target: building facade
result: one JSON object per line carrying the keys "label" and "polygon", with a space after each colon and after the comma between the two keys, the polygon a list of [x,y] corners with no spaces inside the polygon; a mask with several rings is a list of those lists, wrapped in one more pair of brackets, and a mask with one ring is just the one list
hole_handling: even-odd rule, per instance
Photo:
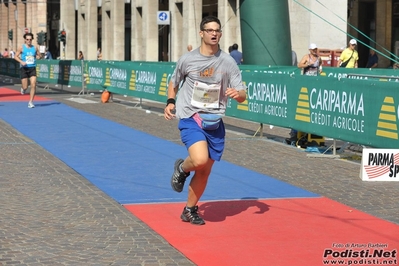
{"label": "building facade", "polygon": [[[222,49],[227,51],[229,46],[235,43],[242,47],[240,24],[240,0],[65,0],[0,0],[0,43],[2,51],[6,48],[16,50],[23,42],[23,34],[28,31],[32,32],[36,38],[38,32],[42,31],[47,33],[47,45],[55,58],[76,59],[78,51],[82,51],[87,60],[97,60],[97,49],[101,47],[103,60],[149,61],[175,61],[185,52],[188,43],[195,47],[200,44],[199,31],[199,23],[205,15],[216,15],[222,22],[223,36],[220,43]],[[399,0],[337,0],[333,1],[321,0],[287,0],[289,5],[291,41],[292,50],[296,52],[299,58],[308,53],[308,43],[316,43],[318,47],[332,50],[343,48],[352,37],[359,38],[360,67],[366,64],[369,45],[387,56],[380,55],[380,68],[391,65],[389,52],[399,54]],[[61,29],[66,31],[66,43],[59,42],[57,34]],[[13,29],[13,39],[9,40],[7,33]],[[264,3],[272,6],[273,1],[282,0],[264,0]],[[281,38],[277,33],[272,38]]]}

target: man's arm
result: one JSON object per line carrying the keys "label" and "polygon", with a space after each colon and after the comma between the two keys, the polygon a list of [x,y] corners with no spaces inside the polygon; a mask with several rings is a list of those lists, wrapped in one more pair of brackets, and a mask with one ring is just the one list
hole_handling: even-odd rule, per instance
{"label": "man's arm", "polygon": [[170,81],[168,87],[168,99],[173,98],[174,100],[177,94],[178,88],[179,87],[174,87],[174,85],[172,81]]}
{"label": "man's arm", "polygon": [[14,59],[22,65],[25,66],[26,64],[25,62],[21,60],[20,56],[22,52],[22,47],[19,47],[15,55]]}
{"label": "man's arm", "polygon": [[339,66],[343,63],[342,62],[346,61],[343,59],[345,59],[345,55],[344,54],[345,50],[344,49],[341,53],[341,54],[337,63],[337,67],[341,67]]}
{"label": "man's arm", "polygon": [[305,55],[298,64],[297,66],[300,68],[304,68],[308,67],[308,57],[309,56]]}
{"label": "man's arm", "polygon": [[165,109],[164,110],[164,115],[165,119],[170,120],[174,118],[175,116],[174,112],[175,106],[175,98],[177,94],[178,89],[178,85],[177,87],[174,87],[174,84],[171,80],[168,86],[168,98]]}

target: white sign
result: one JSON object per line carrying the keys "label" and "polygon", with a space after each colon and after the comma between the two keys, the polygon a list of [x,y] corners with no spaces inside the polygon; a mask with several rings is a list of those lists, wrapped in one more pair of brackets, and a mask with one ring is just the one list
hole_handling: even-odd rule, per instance
{"label": "white sign", "polygon": [[157,11],[157,24],[160,25],[170,25],[170,11]]}
{"label": "white sign", "polygon": [[41,45],[40,47],[39,45],[39,49],[40,53],[45,53],[46,49],[45,51],[46,46]]}
{"label": "white sign", "polygon": [[361,168],[360,173],[360,178],[364,181],[399,181],[399,149],[368,149],[364,148],[363,151]]}

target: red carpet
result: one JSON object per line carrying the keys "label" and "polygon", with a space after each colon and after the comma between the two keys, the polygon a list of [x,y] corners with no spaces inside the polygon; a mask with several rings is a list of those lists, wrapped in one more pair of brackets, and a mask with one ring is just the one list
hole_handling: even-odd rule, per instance
{"label": "red carpet", "polygon": [[[399,248],[399,226],[364,213],[326,198],[316,198],[314,199],[259,200],[216,202],[208,202],[200,204],[199,210],[207,224],[203,226],[195,226],[181,221],[179,217],[185,203],[163,204],[125,205],[126,208],[162,236],[173,246],[198,265],[307,265],[327,265],[325,259],[334,259],[330,257],[323,259],[323,253],[329,249],[341,252],[346,251],[345,247],[337,244],[347,244],[352,245],[365,244],[365,247],[351,247],[352,251],[372,250],[376,248],[367,247],[368,243],[375,243],[385,245],[384,252]],[[348,258],[336,257],[347,262]],[[354,260],[375,258],[353,258]],[[397,265],[394,261],[391,265]]]}
{"label": "red carpet", "polygon": [[[21,95],[19,91],[18,91],[3,87],[0,87],[0,102],[20,101],[24,101],[28,102],[29,100],[29,92],[30,90],[28,89],[26,94],[22,95]],[[47,101],[50,99],[39,96],[36,95],[34,99],[36,101]]]}

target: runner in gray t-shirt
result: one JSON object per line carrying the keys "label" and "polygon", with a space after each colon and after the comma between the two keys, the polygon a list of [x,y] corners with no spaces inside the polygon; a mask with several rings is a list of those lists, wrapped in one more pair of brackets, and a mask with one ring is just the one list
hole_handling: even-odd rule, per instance
{"label": "runner in gray t-shirt", "polygon": [[[221,114],[225,113],[227,102],[227,95],[224,93],[229,86],[238,90],[246,89],[242,83],[241,78],[241,73],[234,59],[228,54],[219,49],[214,55],[207,56],[200,54],[200,48],[198,48],[188,53],[187,53],[178,60],[175,71],[171,79],[173,88],[177,86],[183,79],[184,81],[177,96],[176,115],[179,118],[187,118],[198,112],[204,112]],[[219,106],[216,108],[196,107],[191,104],[193,93],[194,83],[197,81],[209,84],[220,84],[221,87],[219,97]],[[210,76],[211,69],[218,71]],[[212,69],[208,67],[212,65]],[[204,73],[208,70],[208,74]]]}
{"label": "runner in gray t-shirt", "polygon": [[[177,62],[175,71],[169,84],[167,104],[164,111],[165,119],[170,120],[176,117],[180,118],[178,127],[180,131],[182,141],[188,150],[189,155],[185,160],[179,159],[175,162],[174,171],[171,181],[172,188],[179,193],[183,190],[184,184],[191,171],[195,172],[189,186],[187,203],[181,215],[181,220],[202,226],[205,222],[198,214],[198,208],[197,204],[205,189],[214,161],[220,161],[224,149],[225,129],[221,118],[225,113],[228,96],[240,103],[246,100],[246,88],[242,83],[241,73],[234,59],[228,54],[219,49],[219,42],[222,35],[220,21],[216,17],[210,16],[205,18],[201,21],[200,28],[201,46],[195,50],[182,56]],[[177,104],[175,101],[176,95],[179,90]],[[176,106],[176,115],[172,114]]]}

